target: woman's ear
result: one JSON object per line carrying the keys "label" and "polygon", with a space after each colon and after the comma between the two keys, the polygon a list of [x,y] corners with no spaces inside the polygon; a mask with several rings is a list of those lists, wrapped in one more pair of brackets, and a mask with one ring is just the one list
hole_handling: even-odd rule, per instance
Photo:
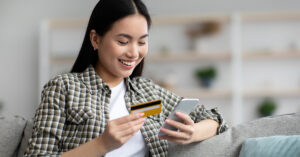
{"label": "woman's ear", "polygon": [[90,32],[90,40],[94,50],[98,50],[99,48],[100,41],[100,37],[93,28]]}

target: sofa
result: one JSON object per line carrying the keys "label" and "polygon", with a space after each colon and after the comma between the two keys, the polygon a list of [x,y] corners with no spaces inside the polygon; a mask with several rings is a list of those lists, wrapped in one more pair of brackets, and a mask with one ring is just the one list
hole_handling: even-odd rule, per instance
{"label": "sofa", "polygon": [[[190,145],[181,145],[169,142],[169,157],[193,157],[197,156],[206,157],[237,157],[240,155],[240,151],[245,147],[245,140],[261,137],[288,136],[295,140],[294,135],[300,135],[300,113],[294,113],[290,114],[280,115],[262,118],[231,127],[230,129],[223,133],[201,142],[189,144]],[[27,142],[31,135],[32,129],[32,120],[27,120],[21,116],[3,117],[0,116],[0,157],[22,157],[27,146]],[[298,148],[300,141],[300,136],[296,136],[296,144],[292,144],[297,152],[295,153],[300,153]],[[296,156],[300,156],[300,154],[296,154]]]}

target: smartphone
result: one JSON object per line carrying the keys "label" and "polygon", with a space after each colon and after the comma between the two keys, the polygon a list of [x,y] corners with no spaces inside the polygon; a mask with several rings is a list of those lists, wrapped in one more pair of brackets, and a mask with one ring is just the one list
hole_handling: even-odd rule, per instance
{"label": "smartphone", "polygon": [[[183,98],[180,102],[170,114],[168,117],[168,118],[179,122],[182,122],[182,120],[178,117],[174,114],[178,111],[188,114],[193,111],[193,110],[198,103],[199,103],[199,99],[193,98]],[[163,127],[170,130],[176,130],[178,129],[165,123],[161,126]],[[159,131],[158,136],[163,136],[167,135],[166,133]]]}

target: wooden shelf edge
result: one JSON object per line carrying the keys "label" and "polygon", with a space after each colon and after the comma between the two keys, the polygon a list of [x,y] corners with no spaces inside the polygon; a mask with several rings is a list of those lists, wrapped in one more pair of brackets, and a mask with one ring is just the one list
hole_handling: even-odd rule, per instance
{"label": "wooden shelf edge", "polygon": [[191,61],[208,60],[230,60],[231,56],[231,54],[229,53],[203,53],[203,54],[191,52],[186,52],[185,53],[177,54],[173,53],[175,54],[160,55],[158,54],[146,56],[146,61],[154,62],[163,61]]}
{"label": "wooden shelf edge", "polygon": [[298,11],[284,11],[278,12],[262,11],[257,11],[255,12],[242,12],[241,15],[243,21],[246,22],[264,21],[285,20],[300,20],[300,12]]}
{"label": "wooden shelf edge", "polygon": [[223,90],[205,89],[171,89],[171,91],[181,96],[186,97],[193,97],[203,99],[212,99],[227,98],[231,98],[231,91],[227,90]]}
{"label": "wooden shelf edge", "polygon": [[52,56],[49,58],[49,62],[52,64],[73,64],[75,61],[77,57],[78,56]]}
{"label": "wooden shelf edge", "polygon": [[193,23],[206,22],[210,22],[212,21],[224,23],[230,21],[230,14],[214,13],[216,14],[204,14],[198,15],[200,14],[194,15],[167,15],[153,16],[152,18],[154,26],[155,25],[175,24],[186,24]]}
{"label": "wooden shelf edge", "polygon": [[[194,97],[202,99],[231,99],[233,95],[230,89],[226,90],[208,89],[168,89],[171,91],[181,96],[186,97]],[[300,89],[281,89],[283,90],[277,89],[270,89],[260,90],[256,89],[258,90],[244,90],[242,94],[243,98],[254,98],[273,97],[296,97],[300,98]]]}
{"label": "wooden shelf edge", "polygon": [[247,59],[245,60],[252,59],[275,59],[292,58],[300,58],[300,51],[282,51],[278,52],[267,52],[263,53],[257,52],[247,52],[243,53],[243,59]]}
{"label": "wooden shelf edge", "polygon": [[74,19],[70,18],[72,19],[52,19],[48,20],[49,26],[51,28],[58,28],[60,29],[65,28],[69,29],[70,27],[73,28],[83,28],[87,27],[88,22],[88,18],[72,18]]}
{"label": "wooden shelf edge", "polygon": [[300,99],[300,89],[288,90],[290,89],[281,89],[283,90],[277,89],[270,89],[268,90],[248,90],[244,92],[244,96],[245,98],[249,98],[266,97],[299,97]]}

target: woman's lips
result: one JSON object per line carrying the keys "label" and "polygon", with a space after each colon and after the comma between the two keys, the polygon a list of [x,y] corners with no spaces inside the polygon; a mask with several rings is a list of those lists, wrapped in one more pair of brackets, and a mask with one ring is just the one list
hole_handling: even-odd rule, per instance
{"label": "woman's lips", "polygon": [[134,66],[136,62],[136,61],[123,60],[119,59],[120,62],[123,66],[124,67],[128,69],[131,69],[133,66],[134,68]]}

